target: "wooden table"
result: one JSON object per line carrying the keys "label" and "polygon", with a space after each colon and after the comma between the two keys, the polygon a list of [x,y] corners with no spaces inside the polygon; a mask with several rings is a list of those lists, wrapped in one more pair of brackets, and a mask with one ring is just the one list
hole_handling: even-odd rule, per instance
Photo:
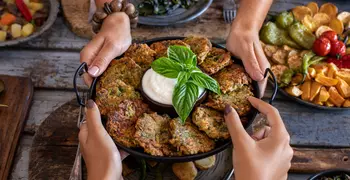
{"label": "wooden table", "polygon": [[[42,121],[52,112],[66,102],[74,98],[72,90],[72,78],[75,71],[79,64],[79,52],[89,40],[80,38],[74,35],[64,24],[62,15],[56,21],[51,30],[40,37],[30,42],[13,47],[0,50],[0,74],[23,76],[31,76],[35,87],[34,99],[30,113],[20,140],[20,144],[17,150],[13,164],[12,171],[10,175],[10,179],[28,179],[28,170],[29,154],[34,134]],[[291,137],[291,145],[299,147],[316,147],[323,148],[327,147],[350,148],[350,111],[330,112],[322,111],[299,105],[284,98],[279,96],[274,104],[279,110],[283,118]],[[276,0],[271,10],[278,11],[289,9],[297,5],[304,4],[303,0]],[[310,175],[302,174],[290,174],[290,179],[305,179]],[[341,9],[350,9],[350,4],[340,0],[336,2]],[[268,89],[266,96],[268,98],[271,93]],[[223,42],[224,38],[215,40]],[[320,0],[319,3],[324,2]]]}

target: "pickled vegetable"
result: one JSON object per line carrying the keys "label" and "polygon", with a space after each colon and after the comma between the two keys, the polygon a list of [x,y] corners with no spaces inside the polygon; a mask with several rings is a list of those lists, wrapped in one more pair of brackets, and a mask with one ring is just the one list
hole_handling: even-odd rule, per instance
{"label": "pickled vegetable", "polygon": [[306,49],[311,49],[316,38],[304,25],[299,22],[295,22],[294,24],[289,27],[289,34],[292,39],[299,45]]}
{"label": "pickled vegetable", "polygon": [[287,11],[283,12],[277,16],[276,20],[276,24],[281,28],[285,29],[289,27],[294,22],[294,18],[292,13],[290,12],[285,12]]}
{"label": "pickled vegetable", "polygon": [[281,77],[281,80],[280,87],[284,87],[289,85],[292,80],[292,78],[295,73],[292,69],[288,69],[284,71]]}
{"label": "pickled vegetable", "polygon": [[260,32],[260,39],[265,43],[279,46],[286,45],[298,49],[300,49],[300,46],[293,41],[289,36],[287,31],[280,28],[278,28],[276,24],[272,22],[267,22],[262,28]]}
{"label": "pickled vegetable", "polygon": [[22,33],[21,32],[22,26],[18,24],[12,24],[11,27],[11,33],[14,38],[20,37]]}

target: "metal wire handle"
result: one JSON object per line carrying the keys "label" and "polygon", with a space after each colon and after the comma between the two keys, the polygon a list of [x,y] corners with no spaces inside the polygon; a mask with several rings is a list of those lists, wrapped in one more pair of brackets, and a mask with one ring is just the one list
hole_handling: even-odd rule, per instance
{"label": "metal wire handle", "polygon": [[271,77],[272,77],[274,86],[273,89],[273,93],[269,101],[269,104],[273,105],[272,104],[272,103],[275,99],[277,94],[278,88],[278,86],[276,78],[274,74],[270,68],[267,68],[264,74],[264,78],[266,78],[268,75],[269,73]]}
{"label": "metal wire handle", "polygon": [[[85,104],[84,97],[81,97],[77,85],[77,78],[82,76],[82,75],[88,71],[88,67],[86,63],[84,61],[78,68],[75,73],[73,81],[73,85],[74,91],[75,92],[78,103],[80,105],[84,107],[85,107]],[[93,95],[94,95],[94,91],[96,86],[97,78],[94,78],[90,87],[87,95],[87,99],[92,99]]]}

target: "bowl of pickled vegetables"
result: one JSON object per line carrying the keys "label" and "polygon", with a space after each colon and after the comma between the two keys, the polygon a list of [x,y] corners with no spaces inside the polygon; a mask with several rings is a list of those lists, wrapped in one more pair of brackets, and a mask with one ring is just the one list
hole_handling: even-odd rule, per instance
{"label": "bowl of pickled vegetables", "polygon": [[0,47],[9,46],[17,44],[28,41],[40,35],[50,28],[54,22],[57,16],[59,4],[56,0],[0,0]]}
{"label": "bowl of pickled vegetables", "polygon": [[304,6],[297,6],[292,9],[273,16],[262,27],[259,35],[264,52],[271,65],[271,69],[277,78],[279,89],[281,93],[302,104],[322,109],[346,109],[350,107],[350,13],[345,11],[339,11],[337,7],[331,3],[326,3],[319,6],[316,2],[311,2]]}

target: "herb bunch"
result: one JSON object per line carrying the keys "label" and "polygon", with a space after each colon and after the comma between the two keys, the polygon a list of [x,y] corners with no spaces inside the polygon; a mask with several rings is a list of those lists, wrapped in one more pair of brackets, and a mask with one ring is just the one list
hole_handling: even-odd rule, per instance
{"label": "herb bunch", "polygon": [[172,98],[172,103],[183,124],[184,124],[192,110],[199,96],[199,89],[200,87],[211,91],[218,94],[221,94],[219,85],[217,81],[208,75],[202,72],[197,66],[197,58],[195,54],[188,48],[183,46],[170,46],[167,51],[168,57],[163,57],[156,60],[151,64],[152,69],[159,74],[168,78],[177,79]]}

